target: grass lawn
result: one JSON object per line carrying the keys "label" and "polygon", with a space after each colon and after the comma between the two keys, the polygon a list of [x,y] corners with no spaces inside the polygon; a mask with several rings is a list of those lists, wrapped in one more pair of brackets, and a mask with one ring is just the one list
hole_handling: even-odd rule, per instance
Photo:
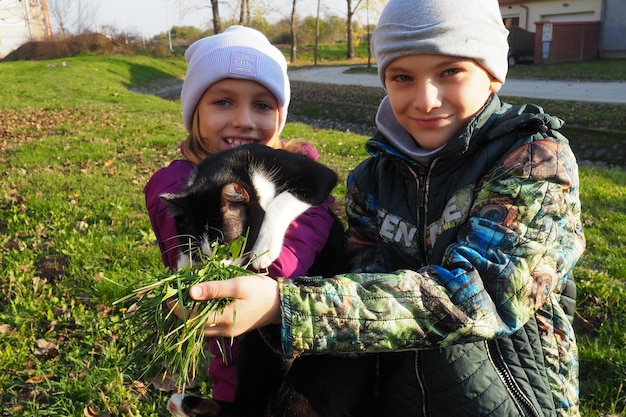
{"label": "grass lawn", "polygon": [[[63,60],[23,62],[0,63],[3,84],[0,103],[0,294],[0,410],[3,415],[44,416],[165,416],[166,389],[140,379],[135,366],[127,362],[129,345],[122,323],[123,311],[111,304],[130,286],[147,275],[161,272],[161,261],[145,210],[142,188],[152,173],[178,155],[178,143],[185,135],[180,116],[180,102],[134,91],[150,81],[183,77],[185,65],[181,58],[159,59],[136,56],[82,56]],[[622,169],[600,164],[592,158],[581,169],[583,216],[589,248],[578,266],[579,311],[576,320],[580,347],[582,411],[584,416],[626,415],[626,396],[623,385],[626,372],[626,308],[624,244],[626,233],[626,175]],[[372,122],[371,112],[377,100],[373,89],[310,86],[294,85],[293,114],[340,120],[360,114],[364,123]],[[313,127],[304,123],[289,122],[283,138],[302,138],[314,142],[322,153],[322,161],[338,171],[343,182],[348,171],[365,156],[362,146],[367,137],[357,133]],[[542,102],[554,115],[567,111],[569,125],[605,137],[609,128],[623,140],[626,131],[623,106]],[[336,199],[343,201],[344,186],[335,188]],[[201,379],[199,389],[206,393],[211,387]]]}

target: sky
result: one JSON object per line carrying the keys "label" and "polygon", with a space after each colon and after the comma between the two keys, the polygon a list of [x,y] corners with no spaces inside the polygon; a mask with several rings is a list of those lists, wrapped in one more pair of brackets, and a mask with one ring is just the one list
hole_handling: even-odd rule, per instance
{"label": "sky", "polygon": [[[186,11],[179,5],[185,0],[96,0],[98,13],[94,22],[97,26],[110,25],[121,31],[128,31],[149,38],[157,34],[165,32],[174,25],[179,26],[191,25],[203,29],[207,29],[211,23],[212,15],[209,7]],[[267,10],[272,10],[268,17],[268,21],[276,20],[290,16],[292,0],[265,0]],[[345,15],[346,0],[321,0],[321,15],[325,12],[331,12],[337,15]],[[297,12],[302,15],[316,15],[317,9],[317,2],[313,0],[300,0],[296,3]],[[220,13],[223,19],[231,18],[235,13],[234,8],[238,0],[222,0],[220,4]],[[210,0],[196,0],[194,3],[210,5]],[[188,5],[194,1],[186,0]],[[251,0],[252,3],[260,0]]]}

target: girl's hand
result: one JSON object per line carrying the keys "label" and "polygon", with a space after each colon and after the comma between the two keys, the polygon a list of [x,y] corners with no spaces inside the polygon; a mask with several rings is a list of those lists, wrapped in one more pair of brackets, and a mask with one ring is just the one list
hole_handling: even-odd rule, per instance
{"label": "girl's hand", "polygon": [[240,335],[251,330],[260,328],[269,324],[281,324],[279,285],[277,281],[265,276],[251,275],[253,276],[243,276],[221,281],[210,281],[195,285],[190,290],[190,297],[198,301],[225,298],[232,298],[233,300],[224,310],[222,314],[217,314],[209,320],[205,329],[205,336],[224,336],[228,337]]}

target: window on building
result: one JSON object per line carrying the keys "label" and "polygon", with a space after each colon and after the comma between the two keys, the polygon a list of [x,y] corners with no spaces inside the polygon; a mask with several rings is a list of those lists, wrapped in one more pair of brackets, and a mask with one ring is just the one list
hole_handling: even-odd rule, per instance
{"label": "window on building", "polygon": [[518,17],[507,17],[503,19],[504,24],[506,28],[519,27],[520,22],[520,18]]}

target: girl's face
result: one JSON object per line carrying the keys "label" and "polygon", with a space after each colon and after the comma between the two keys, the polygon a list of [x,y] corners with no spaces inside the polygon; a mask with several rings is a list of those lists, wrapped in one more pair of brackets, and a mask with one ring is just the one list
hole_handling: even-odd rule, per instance
{"label": "girl's face", "polygon": [[496,80],[485,70],[473,60],[464,58],[439,55],[411,55],[396,59],[385,69],[385,85],[393,112],[400,125],[409,132],[421,148],[429,151],[445,145],[462,126],[483,107],[492,93],[499,91],[502,83]]}
{"label": "girl's face", "polygon": [[254,81],[237,79],[223,79],[211,85],[203,94],[197,105],[198,119],[198,128],[201,140],[206,149],[214,153],[248,143],[258,143],[274,147],[278,140],[279,108],[277,99],[266,87]]}

